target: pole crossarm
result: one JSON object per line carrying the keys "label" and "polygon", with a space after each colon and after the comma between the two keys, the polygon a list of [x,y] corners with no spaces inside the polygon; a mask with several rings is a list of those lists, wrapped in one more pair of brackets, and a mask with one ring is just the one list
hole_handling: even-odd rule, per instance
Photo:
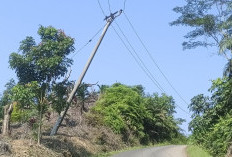
{"label": "pole crossarm", "polygon": [[116,13],[111,13],[110,15],[105,17],[104,20],[108,21],[111,20],[113,21],[116,17],[120,16],[123,11],[122,8],[121,10],[114,12]]}

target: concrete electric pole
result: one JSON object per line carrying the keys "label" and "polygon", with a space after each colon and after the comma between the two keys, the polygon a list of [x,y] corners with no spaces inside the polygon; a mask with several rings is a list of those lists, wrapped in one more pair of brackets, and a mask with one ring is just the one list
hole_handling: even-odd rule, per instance
{"label": "concrete electric pole", "polygon": [[104,28],[101,36],[93,50],[89,59],[83,70],[83,71],[80,76],[78,80],[75,84],[73,89],[69,96],[69,97],[66,103],[66,107],[64,111],[62,111],[55,124],[52,130],[51,131],[50,136],[52,136],[56,134],[67,112],[70,106],[72,100],[77,90],[81,84],[84,77],[95,55],[106,33],[110,25],[116,17],[118,17],[122,12],[122,10],[118,11],[114,13],[111,13],[110,16],[106,16],[105,19],[107,22]]}

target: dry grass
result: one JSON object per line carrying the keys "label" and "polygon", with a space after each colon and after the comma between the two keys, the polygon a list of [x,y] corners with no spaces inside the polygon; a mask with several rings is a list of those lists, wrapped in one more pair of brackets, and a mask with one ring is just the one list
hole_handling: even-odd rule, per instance
{"label": "dry grass", "polygon": [[21,140],[14,140],[10,143],[12,147],[11,150],[12,152],[11,156],[16,157],[49,157],[61,157],[64,155],[55,152],[47,148],[42,145],[40,146],[36,144],[32,141],[28,140],[24,140],[20,139]]}
{"label": "dry grass", "polygon": [[48,136],[52,127],[55,122],[57,118],[57,114],[53,113],[49,120],[44,120],[43,127],[43,133],[42,142],[39,147],[34,140],[33,133],[30,127],[26,124],[13,124],[11,138],[6,140],[11,144],[12,148],[12,156],[19,157],[23,156],[24,157],[60,157],[62,156],[67,157],[72,156],[79,157],[92,156],[104,152],[115,151],[120,150],[126,147],[123,141],[121,136],[117,135],[110,129],[101,125],[93,125],[87,121],[84,115],[81,117],[79,112],[79,108],[71,107],[68,112],[69,115],[65,117],[69,120],[63,122],[59,130],[57,135],[52,137]]}

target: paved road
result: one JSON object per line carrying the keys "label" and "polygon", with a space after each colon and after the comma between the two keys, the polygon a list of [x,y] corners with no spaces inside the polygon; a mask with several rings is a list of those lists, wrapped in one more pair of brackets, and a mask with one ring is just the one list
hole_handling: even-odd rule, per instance
{"label": "paved road", "polygon": [[168,146],[154,147],[142,149],[134,150],[120,153],[111,157],[187,157],[186,152],[186,145],[170,145]]}

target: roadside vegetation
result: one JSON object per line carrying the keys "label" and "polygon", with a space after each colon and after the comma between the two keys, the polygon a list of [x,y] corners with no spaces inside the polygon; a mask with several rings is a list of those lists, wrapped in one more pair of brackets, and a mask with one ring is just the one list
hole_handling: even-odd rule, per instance
{"label": "roadside vegetation", "polygon": [[205,151],[205,150],[198,146],[190,145],[188,146],[187,147],[187,151],[188,157],[211,157],[208,152]]}
{"label": "roadside vegetation", "polygon": [[107,152],[125,149],[132,147],[139,147],[148,146],[168,141],[175,143],[186,142],[186,138],[183,134],[179,126],[185,120],[178,118],[174,118],[175,108],[175,102],[173,98],[163,93],[146,94],[143,85],[130,86],[119,83],[111,85],[99,85],[83,83],[77,91],[71,103],[71,106],[66,115],[56,136],[49,136],[51,129],[55,124],[56,120],[65,107],[68,96],[74,84],[69,78],[68,68],[72,65],[72,59],[67,58],[74,50],[74,39],[66,35],[63,31],[50,26],[46,27],[40,26],[38,31],[41,41],[37,44],[32,37],[28,37],[20,43],[19,49],[19,53],[12,53],[9,57],[10,67],[14,70],[18,77],[18,81],[11,80],[6,84],[6,88],[0,99],[0,126],[2,131],[0,135],[0,148],[9,148],[0,151],[6,151],[6,154],[26,156],[30,156],[34,154],[37,156],[50,156],[74,156],[90,156]]}
{"label": "roadside vegetation", "polygon": [[212,0],[197,0],[195,1],[187,0],[185,6],[174,8],[174,11],[180,15],[176,20],[171,23],[171,25],[182,26],[187,26],[193,29],[184,36],[186,40],[183,44],[183,49],[190,49],[200,47],[214,47],[220,56],[224,56],[227,61],[223,73],[223,77],[212,80],[212,85],[209,91],[209,95],[198,94],[191,99],[191,103],[189,104],[189,108],[192,113],[192,120],[189,125],[189,129],[192,133],[190,140],[193,143],[200,145],[214,157],[232,156],[232,148],[231,144],[232,140],[232,120],[231,116],[232,110],[232,60],[232,17],[231,13],[232,9],[232,1]]}

